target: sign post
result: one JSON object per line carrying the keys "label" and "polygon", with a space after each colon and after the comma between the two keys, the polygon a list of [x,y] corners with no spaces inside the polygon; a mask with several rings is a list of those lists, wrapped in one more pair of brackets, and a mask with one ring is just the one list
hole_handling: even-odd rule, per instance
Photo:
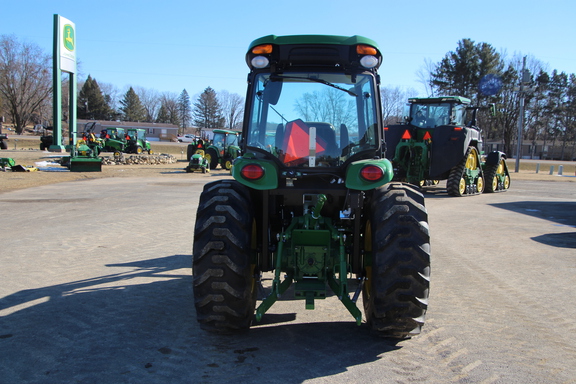
{"label": "sign post", "polygon": [[76,71],[77,67],[76,58],[76,35],[75,24],[69,20],[55,13],[54,20],[53,61],[53,142],[49,150],[55,152],[64,152],[65,148],[62,144],[62,103],[61,72],[65,72],[69,73],[69,109],[67,114],[71,147],[71,152],[76,139],[76,124],[77,98]]}

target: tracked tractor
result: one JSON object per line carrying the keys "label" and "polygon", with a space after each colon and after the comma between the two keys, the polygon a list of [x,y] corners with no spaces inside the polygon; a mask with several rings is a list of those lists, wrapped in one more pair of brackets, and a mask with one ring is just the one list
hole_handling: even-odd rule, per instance
{"label": "tracked tractor", "polygon": [[[383,59],[375,41],[359,36],[346,37],[321,35],[269,36],[256,39],[250,45],[245,59],[250,68],[241,143],[242,156],[237,158],[232,169],[233,179],[216,181],[206,184],[200,196],[194,232],[193,255],[193,288],[197,320],[203,329],[219,333],[242,331],[259,322],[279,298],[301,300],[305,309],[313,310],[317,300],[324,300],[332,291],[359,326],[364,324],[380,336],[402,338],[418,334],[423,326],[428,303],[430,276],[430,237],[423,195],[412,185],[393,181],[392,163],[385,158],[378,69]],[[270,278],[264,287],[262,278],[264,274]]]}
{"label": "tracked tractor", "polygon": [[[508,190],[510,183],[510,177],[506,162],[506,156],[503,152],[495,151],[485,154],[483,150],[482,130],[476,126],[476,114],[482,108],[471,106],[468,98],[456,96],[429,98],[410,98],[404,123],[385,127],[385,134],[388,151],[386,155],[393,163],[395,171],[395,179],[421,186],[437,184],[441,180],[446,180],[447,193],[453,196],[475,195],[485,192],[500,192]],[[486,109],[493,109],[492,105]]]}

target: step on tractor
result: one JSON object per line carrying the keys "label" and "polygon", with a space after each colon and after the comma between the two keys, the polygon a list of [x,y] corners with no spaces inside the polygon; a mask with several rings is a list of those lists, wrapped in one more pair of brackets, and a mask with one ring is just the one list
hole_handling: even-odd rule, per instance
{"label": "step on tractor", "polygon": [[[242,155],[235,160],[230,179],[207,183],[200,196],[194,231],[193,256],[193,288],[197,320],[204,330],[223,334],[246,330],[255,322],[261,321],[268,309],[282,297],[303,300],[305,309],[315,309],[315,302],[332,294],[339,299],[358,325],[366,324],[368,328],[383,337],[406,338],[421,332],[428,303],[430,276],[430,237],[424,198],[419,189],[411,185],[393,181],[392,163],[385,158],[378,69],[383,59],[375,41],[359,36],[306,35],[286,36],[268,35],[252,42],[246,55],[249,72],[244,121],[240,146]],[[363,304],[365,324],[358,300]]]}
{"label": "step on tractor", "polygon": [[[210,169],[216,169],[219,164],[223,169],[230,170],[232,167],[233,162],[240,154],[240,150],[239,143],[241,135],[239,131],[220,129],[214,129],[213,132],[214,136],[210,144],[205,148],[205,157],[210,165]],[[191,153],[194,149],[193,143],[188,146],[188,160],[191,156]]]}
{"label": "step on tractor", "polygon": [[388,150],[386,156],[394,165],[395,179],[423,187],[438,184],[440,180],[446,180],[447,193],[452,196],[476,195],[485,192],[500,192],[508,190],[510,186],[510,177],[506,162],[506,156],[503,152],[495,151],[485,154],[483,150],[482,130],[476,126],[476,117],[479,110],[488,109],[494,113],[494,106],[483,108],[471,106],[468,98],[457,96],[428,98],[409,98],[405,119],[402,124],[385,126],[385,137]]}

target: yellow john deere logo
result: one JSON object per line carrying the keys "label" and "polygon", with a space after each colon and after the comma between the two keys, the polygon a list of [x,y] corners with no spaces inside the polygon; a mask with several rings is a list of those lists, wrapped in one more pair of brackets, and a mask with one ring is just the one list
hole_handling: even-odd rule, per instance
{"label": "yellow john deere logo", "polygon": [[64,38],[64,46],[67,50],[72,51],[74,51],[75,45],[75,40],[74,29],[71,25],[67,24],[68,25],[65,25],[63,30]]}

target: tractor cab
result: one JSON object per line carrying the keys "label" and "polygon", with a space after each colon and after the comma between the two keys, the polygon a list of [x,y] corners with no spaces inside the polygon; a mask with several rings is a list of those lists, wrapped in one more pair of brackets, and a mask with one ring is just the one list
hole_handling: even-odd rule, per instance
{"label": "tractor cab", "polygon": [[[353,37],[346,44],[336,45],[330,38],[314,36],[302,36],[308,45],[304,49],[301,41],[290,41],[290,37],[267,36],[253,42],[247,55],[247,62],[251,69],[244,129],[243,153],[253,153],[255,157],[272,160],[281,168],[301,168],[311,172],[325,172],[326,168],[341,168],[355,159],[379,157],[382,148],[379,97],[375,72],[381,61],[381,56],[374,43],[365,38]],[[315,49],[317,57],[312,58]]]}

